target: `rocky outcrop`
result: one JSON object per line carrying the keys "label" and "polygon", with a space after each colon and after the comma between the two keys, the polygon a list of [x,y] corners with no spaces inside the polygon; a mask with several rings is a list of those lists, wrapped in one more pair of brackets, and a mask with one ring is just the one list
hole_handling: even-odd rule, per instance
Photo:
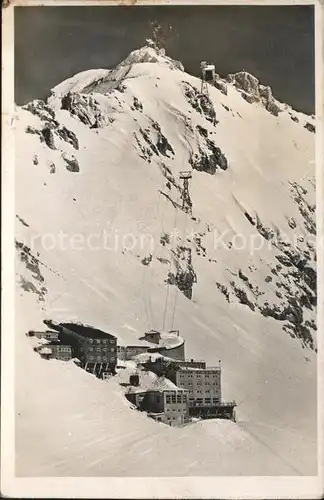
{"label": "rocky outcrop", "polygon": [[77,160],[73,155],[69,155],[65,153],[62,156],[66,164],[66,169],[71,172],[79,172],[80,170],[79,164]]}
{"label": "rocky outcrop", "polygon": [[212,140],[207,137],[207,130],[200,126],[198,126],[197,129],[203,140],[203,145],[198,144],[198,153],[193,153],[190,155],[189,162],[193,169],[213,175],[214,175],[218,169],[225,170],[228,168],[228,161],[225,155],[218,146],[216,146]]}
{"label": "rocky outcrop", "polygon": [[184,94],[188,102],[191,106],[194,109],[200,114],[207,120],[216,126],[217,122],[216,117],[216,113],[212,103],[208,96],[199,92],[197,88],[187,82],[183,82],[184,88]]}
{"label": "rocky outcrop", "polygon": [[107,113],[103,113],[98,103],[95,98],[88,94],[72,93],[68,92],[61,100],[61,109],[69,111],[72,115],[76,117],[84,124],[92,128],[99,128],[104,127],[110,124],[111,120]]}
{"label": "rocky outcrop", "polygon": [[74,149],[79,150],[79,143],[77,138],[73,131],[69,130],[65,126],[61,126],[55,118],[55,112],[41,100],[35,100],[23,107],[26,110],[39,117],[43,125],[41,129],[29,126],[26,129],[26,133],[35,134],[39,136],[41,142],[44,142],[51,149],[56,150],[57,148],[55,139],[58,138],[71,145]]}
{"label": "rocky outcrop", "polygon": [[[144,159],[149,163],[151,163],[151,160],[154,153],[157,157],[161,155],[165,157],[169,158],[175,154],[173,149],[167,138],[162,133],[160,125],[156,122],[152,120],[151,126],[144,129],[140,128],[139,131],[141,138],[145,141],[144,143],[136,133],[133,134],[138,147],[141,152],[140,157]],[[172,174],[169,169],[170,175],[170,182],[174,183],[174,179]],[[163,164],[165,170],[165,165]]]}
{"label": "rocky outcrop", "polygon": [[317,132],[316,131],[316,129],[315,125],[309,122],[305,122],[307,123],[304,125],[304,129],[305,128],[309,131],[313,133]]}
{"label": "rocky outcrop", "polygon": [[173,285],[177,286],[180,291],[189,299],[192,300],[193,286],[197,281],[197,277],[192,264],[192,257],[191,248],[184,246],[177,246],[176,250],[174,251],[172,256],[176,271],[177,272],[170,272],[167,279],[167,283]]}
{"label": "rocky outcrop", "polygon": [[53,121],[55,118],[55,114],[54,110],[43,101],[41,100],[35,100],[31,102],[22,107],[24,109],[37,116],[43,121]]}
{"label": "rocky outcrop", "polygon": [[236,87],[240,91],[241,95],[247,102],[252,103],[260,102],[265,108],[269,112],[277,117],[281,109],[277,100],[273,97],[272,92],[270,87],[261,85],[256,77],[246,71],[242,71],[234,74],[229,74],[227,77],[228,82]]}
{"label": "rocky outcrop", "polygon": [[226,80],[222,79],[218,74],[215,74],[215,78],[213,83],[215,87],[219,90],[225,95],[228,93]]}
{"label": "rocky outcrop", "polygon": [[21,275],[19,283],[22,289],[29,292],[35,293],[38,297],[38,301],[44,301],[44,298],[47,292],[47,290],[44,284],[45,281],[40,269],[40,263],[38,259],[32,255],[31,249],[23,243],[15,240],[15,247],[19,258],[24,264],[26,268],[31,274],[31,278],[29,279],[25,276]]}

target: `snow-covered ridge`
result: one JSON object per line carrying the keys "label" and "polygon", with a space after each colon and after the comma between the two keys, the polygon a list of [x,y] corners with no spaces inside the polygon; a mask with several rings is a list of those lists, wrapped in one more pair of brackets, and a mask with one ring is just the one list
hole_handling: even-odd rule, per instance
{"label": "snow-covered ridge", "polygon": [[[121,84],[124,79],[131,69],[133,64],[149,63],[158,64],[167,67],[172,70],[177,70],[184,71],[184,67],[182,63],[173,59],[166,55],[164,48],[160,48],[151,40],[147,40],[147,44],[144,46],[131,52],[114,70],[108,69],[96,69],[84,71],[78,73],[57,85],[52,89],[48,102],[54,106],[57,98],[61,98],[70,93],[105,93]],[[297,122],[305,116],[303,113],[294,111],[289,104],[281,102],[273,96],[271,87],[261,84],[255,76],[243,70],[233,74],[229,74],[224,78],[220,77],[216,72],[214,86],[226,95],[228,86],[233,86],[238,90],[243,99],[250,103],[257,103],[263,106],[267,111],[276,116],[281,112],[288,112],[292,120]],[[310,131],[315,131],[315,116],[308,116],[308,120],[305,124]]]}
{"label": "snow-covered ridge", "polygon": [[[242,95],[242,87],[225,81],[226,91],[210,85],[208,96],[200,94],[200,80],[170,65],[165,56],[150,46],[109,72],[75,77],[46,103],[37,100],[18,110],[16,159],[17,261],[17,294],[21,317],[17,333],[21,348],[18,366],[19,411],[30,416],[19,424],[20,471],[49,474],[115,474],[128,469],[114,459],[116,448],[110,446],[118,434],[127,466],[136,464],[136,472],[146,474],[153,442],[159,441],[159,456],[165,471],[180,474],[260,474],[260,456],[268,467],[267,473],[312,474],[317,465],[308,458],[314,456],[316,388],[316,256],[314,134],[306,125],[310,118],[299,113],[299,121],[293,120],[288,109],[273,115],[259,102],[248,102]],[[23,334],[47,318],[60,322],[81,322],[115,334],[119,344],[132,345],[149,329],[179,329],[188,358],[205,359],[208,365],[222,359],[224,397],[238,402],[238,427],[228,435],[221,421],[201,427],[201,431],[172,434],[130,410],[121,393],[117,380],[103,387],[76,368],[35,359]],[[38,394],[32,394],[40,379],[54,396],[51,411],[42,410],[45,425],[38,428],[33,424],[39,404]],[[192,173],[189,193],[193,214],[186,214],[182,207],[182,184],[179,174],[184,170]],[[48,442],[49,450],[39,445],[31,463],[22,443],[27,433],[32,443]],[[60,440],[45,441],[49,426],[53,429],[60,414]],[[85,429],[95,405],[100,405],[97,430]],[[71,399],[86,421],[73,429]],[[91,460],[80,456],[79,440],[87,444]],[[196,448],[198,433],[202,450],[198,460],[187,451]],[[84,404],[77,396],[84,384],[93,394],[87,394]],[[96,443],[104,430],[103,457]],[[177,469],[166,462],[169,456],[177,459]],[[131,247],[125,235],[133,235],[136,246]],[[214,464],[216,449],[221,467]]]}

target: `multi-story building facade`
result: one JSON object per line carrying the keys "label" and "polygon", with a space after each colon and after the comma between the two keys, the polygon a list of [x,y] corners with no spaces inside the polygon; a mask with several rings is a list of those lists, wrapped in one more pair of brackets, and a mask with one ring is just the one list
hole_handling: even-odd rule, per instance
{"label": "multi-story building facade", "polygon": [[59,332],[50,330],[42,331],[35,331],[31,330],[28,332],[28,336],[34,336],[39,339],[45,339],[51,341],[57,341],[58,339],[58,333]]}
{"label": "multi-story building facade", "polygon": [[133,358],[133,357],[143,353],[146,353],[148,349],[148,346],[142,346],[117,346],[117,355],[120,360],[129,360]]}
{"label": "multi-story building facade", "polygon": [[61,342],[71,345],[73,357],[80,359],[82,367],[98,376],[102,376],[106,372],[114,371],[117,363],[117,339],[113,335],[91,327],[69,323],[60,323],[59,338]]}
{"label": "multi-story building facade", "polygon": [[47,344],[43,346],[40,346],[34,349],[44,358],[47,359],[57,359],[63,361],[68,361],[72,359],[72,350],[70,345],[64,345],[59,342],[53,342]]}
{"label": "multi-story building facade", "polygon": [[204,406],[213,406],[221,403],[221,370],[220,366],[216,367],[208,367],[204,369],[200,369],[182,366],[175,373],[174,383],[179,387],[188,390],[189,400],[189,407]]}
{"label": "multi-story building facade", "polygon": [[189,421],[188,404],[188,391],[181,389],[175,390],[148,390],[144,392],[133,392],[126,394],[127,399],[138,406],[139,409],[147,412],[150,417],[157,421],[173,426],[178,426],[183,425]]}

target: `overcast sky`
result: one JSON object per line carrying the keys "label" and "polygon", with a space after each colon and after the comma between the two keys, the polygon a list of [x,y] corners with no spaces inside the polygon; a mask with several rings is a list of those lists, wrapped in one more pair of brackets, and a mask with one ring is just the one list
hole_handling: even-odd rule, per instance
{"label": "overcast sky", "polygon": [[314,14],[312,6],[198,6],[153,6],[21,7],[15,7],[15,99],[17,104],[23,104],[35,98],[45,99],[52,87],[79,71],[96,68],[112,68],[127,56],[130,51],[142,46],[146,38],[152,35],[151,21],[155,20],[162,24],[166,41],[167,54],[182,61],[187,71],[198,75],[200,61],[205,60],[216,63],[216,71],[222,75],[245,69],[259,78],[262,83],[271,86],[276,97],[297,109],[310,113],[314,113]]}

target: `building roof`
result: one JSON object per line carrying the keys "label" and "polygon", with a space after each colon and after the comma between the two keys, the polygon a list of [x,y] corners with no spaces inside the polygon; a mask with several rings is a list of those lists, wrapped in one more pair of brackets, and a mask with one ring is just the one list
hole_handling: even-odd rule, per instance
{"label": "building roof", "polygon": [[196,372],[200,372],[217,371],[221,371],[221,366],[215,366],[211,367],[206,366],[205,368],[199,368],[188,366],[179,366],[179,372],[183,371]]}
{"label": "building roof", "polygon": [[127,349],[146,349],[150,346],[146,345],[128,345],[124,347]]}
{"label": "building roof", "polygon": [[56,346],[66,347],[71,348],[71,345],[62,343],[59,341],[51,341],[46,344],[47,347]]}
{"label": "building roof", "polygon": [[117,338],[113,335],[107,332],[100,330],[89,325],[78,324],[76,323],[72,323],[66,322],[68,323],[60,323],[59,327],[63,327],[72,331],[76,333],[81,336],[89,338],[98,339],[102,339],[111,338],[115,339]]}

